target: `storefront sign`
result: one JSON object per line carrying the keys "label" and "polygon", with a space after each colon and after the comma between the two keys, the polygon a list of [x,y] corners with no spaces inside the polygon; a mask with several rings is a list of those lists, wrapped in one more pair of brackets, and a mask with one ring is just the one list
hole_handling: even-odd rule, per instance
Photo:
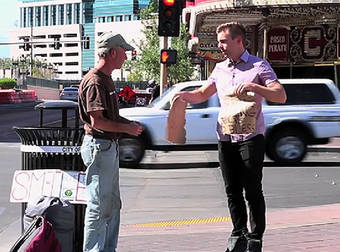
{"label": "storefront sign", "polygon": [[217,62],[222,61],[226,59],[226,56],[221,53],[222,52],[214,51],[199,51],[201,50],[197,51],[197,57],[200,57],[206,60],[217,61]]}
{"label": "storefront sign", "polygon": [[201,50],[219,50],[218,46],[218,42],[216,41],[200,41],[198,45],[198,49]]}
{"label": "storefront sign", "polygon": [[288,37],[288,30],[284,28],[275,28],[268,31],[268,59],[272,61],[287,61],[288,57],[288,42],[289,44]]}
{"label": "storefront sign", "polygon": [[290,34],[290,57],[292,61],[299,62],[309,62],[335,60],[337,56],[337,42],[336,44],[337,31],[336,27],[328,26],[329,27],[321,26],[308,26],[306,27],[298,27],[292,30]]}
{"label": "storefront sign", "polygon": [[85,172],[69,171],[65,171],[54,169],[46,169],[42,170],[21,170],[15,171],[13,178],[10,196],[10,202],[27,202],[37,197],[44,196],[58,197],[65,200],[69,200],[71,203],[84,204],[86,203],[85,183]]}

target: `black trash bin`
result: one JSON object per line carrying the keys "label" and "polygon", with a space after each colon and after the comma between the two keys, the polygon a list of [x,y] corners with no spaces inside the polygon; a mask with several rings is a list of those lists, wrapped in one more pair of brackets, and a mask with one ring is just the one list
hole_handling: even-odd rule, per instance
{"label": "black trash bin", "polygon": [[[80,148],[84,134],[84,129],[79,127],[78,103],[71,101],[61,100],[46,101],[35,106],[36,110],[40,111],[40,123],[39,127],[12,127],[19,136],[21,140],[22,162],[22,170],[47,169],[56,169],[72,171],[86,171],[80,155]],[[86,205],[82,204],[74,204],[75,208],[75,218],[74,251],[77,252],[82,250],[84,223],[84,218]],[[44,118],[47,112],[53,110],[61,110],[61,125],[55,123],[50,127],[44,127]],[[67,120],[68,112],[71,112],[74,117],[74,127],[67,127],[72,122]],[[24,214],[27,204],[23,202],[22,207],[22,217]],[[22,231],[23,233],[23,224]]]}

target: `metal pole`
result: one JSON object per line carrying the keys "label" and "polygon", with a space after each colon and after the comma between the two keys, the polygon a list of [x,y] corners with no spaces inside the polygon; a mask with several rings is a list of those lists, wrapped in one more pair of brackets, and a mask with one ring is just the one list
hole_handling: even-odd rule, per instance
{"label": "metal pole", "polygon": [[268,43],[267,38],[267,24],[266,22],[264,27],[263,34],[264,32],[263,36],[264,34],[263,43],[263,58],[266,59],[267,59],[267,41]]}
{"label": "metal pole", "polygon": [[334,74],[335,84],[339,89],[338,77],[337,68],[337,64],[334,64]]}
{"label": "metal pole", "polygon": [[[166,86],[167,82],[167,64],[161,64],[160,81],[160,97],[161,97],[163,92],[163,88]],[[168,45],[168,37],[166,36],[164,37],[163,38],[163,45],[161,49],[167,49]]]}
{"label": "metal pole", "polygon": [[33,25],[31,21],[31,28],[30,43],[31,41],[30,46],[31,44],[30,49],[30,64],[31,62],[30,67],[30,75],[32,78],[33,74],[33,42],[32,44],[33,40]]}

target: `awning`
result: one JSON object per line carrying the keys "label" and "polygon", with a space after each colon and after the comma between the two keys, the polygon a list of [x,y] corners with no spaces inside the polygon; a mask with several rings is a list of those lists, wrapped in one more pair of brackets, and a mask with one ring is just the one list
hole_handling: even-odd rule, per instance
{"label": "awning", "polygon": [[227,10],[241,8],[249,8],[278,7],[286,7],[297,6],[302,7],[300,6],[312,4],[314,5],[321,4],[325,5],[326,4],[340,4],[340,0],[331,0],[326,3],[324,0],[252,0],[254,1],[246,0],[223,0],[221,1],[216,1],[204,3],[204,2],[196,6],[191,6],[183,9],[182,15],[183,23],[187,24],[186,15],[190,13],[189,34],[195,34],[195,30],[198,16],[205,13],[217,12]]}

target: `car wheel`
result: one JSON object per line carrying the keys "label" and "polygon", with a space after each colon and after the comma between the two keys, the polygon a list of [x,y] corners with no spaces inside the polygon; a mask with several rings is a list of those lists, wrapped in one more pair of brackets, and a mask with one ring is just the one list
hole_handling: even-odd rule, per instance
{"label": "car wheel", "polygon": [[277,162],[284,163],[294,163],[299,162],[303,160],[307,152],[307,148],[306,139],[305,135],[301,132],[296,130],[291,129],[287,129],[281,128],[282,132],[278,132],[266,139],[270,142],[267,142],[267,156],[271,159]]}
{"label": "car wheel", "polygon": [[136,167],[142,159],[144,157],[145,151],[145,147],[141,138],[137,137],[125,137],[119,140],[119,155],[120,165],[124,167]]}

